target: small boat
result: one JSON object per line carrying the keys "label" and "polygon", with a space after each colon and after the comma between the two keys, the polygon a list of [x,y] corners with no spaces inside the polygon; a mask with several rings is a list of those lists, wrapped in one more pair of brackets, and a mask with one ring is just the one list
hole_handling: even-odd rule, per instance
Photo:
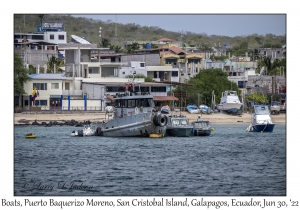
{"label": "small boat", "polygon": [[151,138],[160,138],[164,137],[164,134],[162,133],[152,133],[148,136]]}
{"label": "small boat", "polygon": [[161,113],[166,114],[170,114],[170,108],[167,104],[165,107],[164,105],[161,109]]}
{"label": "small boat", "polygon": [[175,115],[171,116],[168,116],[167,128],[166,132],[166,136],[185,137],[191,136],[192,134],[192,132],[193,126],[189,125],[189,120],[184,116],[180,116]]}
{"label": "small boat", "polygon": [[72,130],[71,136],[74,137],[78,136],[78,132],[74,130],[73,132]]}
{"label": "small boat", "polygon": [[207,105],[203,105],[203,104],[199,106],[199,108],[203,114],[211,114],[212,113],[211,108],[210,109]]}
{"label": "small boat", "polygon": [[269,105],[254,105],[253,108],[254,108],[254,112],[252,116],[251,124],[247,127],[246,132],[273,132],[274,127],[275,125],[272,121],[270,116],[270,112],[268,106]]}
{"label": "small boat", "polygon": [[200,111],[196,105],[192,104],[188,104],[187,107],[186,106],[188,112],[192,114],[200,113]]}
{"label": "small boat", "polygon": [[30,133],[26,134],[25,138],[26,137],[27,138],[36,138],[36,136],[34,135],[35,134]]}
{"label": "small boat", "polygon": [[278,101],[272,101],[271,103],[270,110],[272,115],[279,114],[280,114],[280,102]]}
{"label": "small boat", "polygon": [[82,130],[74,131],[76,130],[72,131],[71,135],[72,137],[76,137],[80,136],[78,137],[89,136],[94,136],[96,132],[96,130],[92,128],[88,125],[87,126],[86,124]]}
{"label": "small boat", "polygon": [[225,111],[230,114],[239,114],[241,113],[242,105],[243,105],[240,101],[237,95],[237,92],[235,91],[227,90],[222,93],[222,96],[220,100],[220,104],[217,105],[217,109],[223,111]]}
{"label": "small boat", "polygon": [[209,121],[207,120],[203,120],[199,115],[197,119],[197,120],[193,122],[192,123],[193,128],[192,132],[194,136],[208,136],[210,135],[212,130],[214,130],[211,125]]}

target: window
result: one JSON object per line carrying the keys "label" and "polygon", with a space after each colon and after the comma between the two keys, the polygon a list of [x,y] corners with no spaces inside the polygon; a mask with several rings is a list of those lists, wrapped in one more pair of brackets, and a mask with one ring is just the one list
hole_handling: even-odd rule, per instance
{"label": "window", "polygon": [[65,90],[70,90],[70,86],[69,88],[70,84],[69,82],[65,82]]}
{"label": "window", "polygon": [[128,108],[135,107],[136,107],[136,101],[134,100],[128,100]]}
{"label": "window", "polygon": [[32,39],[35,40],[44,40],[44,35],[32,35]]}
{"label": "window", "polygon": [[60,40],[64,40],[64,35],[59,35],[58,38]]}
{"label": "window", "polygon": [[51,89],[59,89],[59,83],[51,83]]}
{"label": "window", "polygon": [[107,86],[106,88],[106,92],[125,92],[125,88],[124,87],[116,86]]}
{"label": "window", "polygon": [[280,54],[280,51],[277,51],[277,54]]}
{"label": "window", "polygon": [[172,77],[178,77],[178,71],[172,71]]}
{"label": "window", "polygon": [[166,87],[151,87],[151,92],[166,92]]}
{"label": "window", "polygon": [[50,40],[54,40],[54,34],[50,34]]}
{"label": "window", "polygon": [[139,85],[135,85],[134,91],[135,90],[137,92],[139,92],[139,89],[141,92],[145,92],[143,93],[149,92],[149,87],[139,87]]}
{"label": "window", "polygon": [[125,73],[126,72],[122,72],[123,76]]}
{"label": "window", "polygon": [[89,68],[89,74],[99,74],[100,72],[99,68],[97,67],[95,68]]}
{"label": "window", "polygon": [[35,100],[34,103],[35,106],[47,106],[47,100]]}
{"label": "window", "polygon": [[140,67],[145,67],[145,63],[140,63]]}
{"label": "window", "polygon": [[47,90],[47,83],[33,83],[33,90],[35,86],[37,90]]}

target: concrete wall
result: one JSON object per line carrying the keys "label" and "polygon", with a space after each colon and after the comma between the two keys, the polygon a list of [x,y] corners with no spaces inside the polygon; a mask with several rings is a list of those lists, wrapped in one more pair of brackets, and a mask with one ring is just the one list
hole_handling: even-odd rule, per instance
{"label": "concrete wall", "polygon": [[130,67],[131,65],[130,61],[138,61],[145,62],[145,66],[160,66],[160,59],[159,54],[134,54],[130,55],[122,55],[121,58],[121,62],[128,62],[128,64],[124,66]]}
{"label": "concrete wall", "polygon": [[[17,53],[21,54],[24,62],[26,64],[30,64],[37,68],[39,64],[41,68],[42,67],[48,62],[48,58],[49,56],[49,58],[53,56],[58,57],[58,52],[55,50],[36,50],[26,49],[26,51],[23,50],[18,48],[16,48],[13,50]],[[47,56],[48,54],[48,57]]]}
{"label": "concrete wall", "polygon": [[87,94],[87,99],[104,99],[105,93],[105,86],[101,85],[85,83],[83,83],[82,86],[83,95]]}

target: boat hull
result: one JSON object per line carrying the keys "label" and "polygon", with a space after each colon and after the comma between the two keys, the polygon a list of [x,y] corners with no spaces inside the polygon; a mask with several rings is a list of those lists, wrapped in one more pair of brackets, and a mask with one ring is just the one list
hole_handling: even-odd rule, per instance
{"label": "boat hull", "polygon": [[167,128],[166,132],[166,136],[182,137],[187,137],[191,136],[192,132],[192,127],[176,127],[174,128]]}
{"label": "boat hull", "polygon": [[275,124],[273,123],[271,124],[262,124],[250,125],[248,130],[250,131],[248,132],[273,132],[273,130],[275,126]]}
{"label": "boat hull", "polygon": [[233,110],[231,111],[236,110],[240,110],[242,106],[242,103],[225,103],[223,104],[218,104],[217,107],[218,110],[228,111]]}
{"label": "boat hull", "polygon": [[199,130],[194,130],[194,136],[209,136],[211,133],[211,129],[200,130],[198,129]]}
{"label": "boat hull", "polygon": [[[95,123],[91,125],[93,130],[94,128],[96,131],[95,135],[97,136],[116,137],[150,137],[148,136],[152,133],[163,134],[165,135],[166,131],[166,127],[164,124],[163,126],[155,125],[151,113],[141,113],[139,114],[126,117],[113,119],[111,120],[106,123]],[[166,124],[167,123],[167,119],[166,119],[162,121]]]}
{"label": "boat hull", "polygon": [[189,110],[187,111],[191,114],[196,114],[200,113],[200,110]]}

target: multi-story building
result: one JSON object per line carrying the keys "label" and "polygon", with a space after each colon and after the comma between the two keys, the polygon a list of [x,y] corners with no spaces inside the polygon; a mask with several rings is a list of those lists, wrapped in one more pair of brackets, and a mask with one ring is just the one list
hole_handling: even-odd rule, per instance
{"label": "multi-story building", "polygon": [[25,65],[27,66],[30,64],[37,68],[45,66],[48,61],[49,57],[53,55],[53,56],[61,58],[65,57],[64,56],[64,51],[57,48],[59,44],[67,43],[67,36],[66,32],[64,28],[64,23],[60,22],[42,22],[42,24],[35,33],[17,33],[19,32],[14,33],[14,50],[22,56]]}

